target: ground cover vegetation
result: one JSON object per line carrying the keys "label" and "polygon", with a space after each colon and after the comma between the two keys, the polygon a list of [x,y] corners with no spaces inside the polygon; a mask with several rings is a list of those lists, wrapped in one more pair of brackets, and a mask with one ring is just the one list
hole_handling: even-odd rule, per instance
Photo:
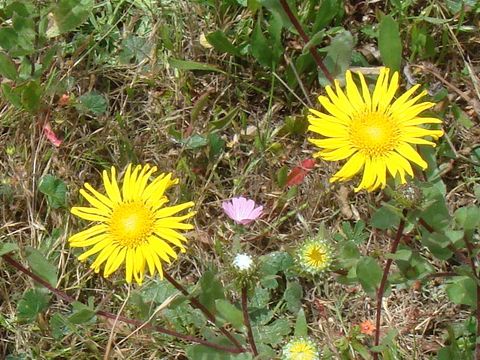
{"label": "ground cover vegetation", "polygon": [[477,1],[197,0],[34,1],[0,0],[0,357],[8,359],[436,359],[480,359],[480,276],[479,249],[480,149],[479,142],[480,90],[479,70],[480,38],[480,6]]}

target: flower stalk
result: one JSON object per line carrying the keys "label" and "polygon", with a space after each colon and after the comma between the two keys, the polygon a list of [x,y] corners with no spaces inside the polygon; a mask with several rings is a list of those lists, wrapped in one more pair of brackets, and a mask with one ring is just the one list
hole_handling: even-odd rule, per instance
{"label": "flower stalk", "polygon": [[255,342],[251,325],[248,312],[248,307],[247,294],[248,290],[247,287],[243,287],[241,291],[241,302],[244,321],[245,326],[247,330],[248,339],[253,355],[257,357],[258,353]]}
{"label": "flower stalk", "polygon": [[[376,308],[376,317],[375,334],[374,345],[378,347],[380,340],[380,326],[382,306],[382,301],[387,281],[388,276],[393,260],[392,258],[388,258],[385,265],[382,278],[379,287],[377,291]],[[397,250],[399,244],[405,227],[406,221],[407,211],[405,208],[402,213],[402,217],[399,224],[395,237],[390,249],[390,254],[395,254]],[[378,353],[374,351],[373,356],[374,360],[378,360]]]}

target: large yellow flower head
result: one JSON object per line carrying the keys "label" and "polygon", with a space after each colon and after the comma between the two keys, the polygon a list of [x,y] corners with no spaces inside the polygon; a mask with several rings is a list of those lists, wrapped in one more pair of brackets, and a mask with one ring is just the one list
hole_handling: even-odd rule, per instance
{"label": "large yellow flower head", "polygon": [[413,177],[411,162],[423,169],[427,168],[427,164],[414,148],[416,144],[435,146],[435,143],[424,138],[428,136],[435,140],[443,135],[443,131],[426,129],[418,125],[426,124],[441,123],[440,119],[429,117],[418,117],[421,112],[432,107],[435,103],[427,102],[417,102],[428,93],[423,91],[415,97],[411,97],[421,85],[415,85],[396,99],[394,97],[399,85],[399,75],[396,71],[390,79],[390,70],[382,67],[372,95],[362,74],[358,73],[361,86],[361,93],[349,70],[346,74],[346,94],[341,88],[338,81],[335,81],[335,92],[330,85],[326,87],[327,96],[320,96],[319,101],[327,113],[312,109],[308,119],[310,123],[309,130],[326,137],[321,139],[308,139],[322,150],[313,155],[329,161],[337,161],[349,158],[342,168],[330,179],[331,182],[349,180],[363,169],[363,178],[354,191],[365,189],[369,191],[385,187],[387,170],[394,178],[398,175],[402,184],[406,182],[406,174]]}
{"label": "large yellow flower head", "polygon": [[85,189],[80,190],[81,195],[90,203],[91,207],[72,207],[71,213],[83,219],[95,222],[91,227],[70,237],[69,242],[71,247],[92,247],[78,257],[80,261],[85,260],[93,255],[99,254],[90,266],[97,274],[104,263],[103,276],[107,277],[117,270],[125,262],[125,277],[127,282],[131,283],[133,277],[138,284],[142,283],[147,265],[152,277],[158,271],[163,278],[162,261],[170,263],[172,259],[177,259],[177,253],[171,245],[175,245],[182,252],[186,252],[183,243],[188,240],[176,230],[191,230],[194,225],[182,223],[196,213],[191,211],[181,216],[172,216],[193,206],[193,201],[174,206],[164,206],[169,200],[164,194],[167,189],[173,185],[178,183],[178,179],[173,180],[170,173],[166,174],[161,174],[149,183],[150,178],[157,170],[157,166],[139,165],[132,170],[131,164],[127,167],[120,190],[116,177],[116,169],[112,167],[110,177],[107,171],[103,171],[103,179],[106,195],[97,191],[88,183],[84,183]]}
{"label": "large yellow flower head", "polygon": [[301,338],[293,338],[283,349],[283,353],[282,360],[319,360],[319,354],[316,346],[314,342],[309,338],[299,337]]}

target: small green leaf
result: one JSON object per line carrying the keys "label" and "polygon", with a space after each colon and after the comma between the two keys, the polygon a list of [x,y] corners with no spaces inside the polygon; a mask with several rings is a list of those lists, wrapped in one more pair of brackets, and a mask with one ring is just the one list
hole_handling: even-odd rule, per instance
{"label": "small green leaf", "polygon": [[383,273],[381,268],[376,260],[369,256],[365,256],[360,259],[357,264],[356,269],[357,278],[365,291],[370,294],[375,293],[376,290],[382,278]]}
{"label": "small green leaf", "polygon": [[96,115],[104,114],[107,110],[107,105],[108,107],[107,101],[104,96],[94,91],[92,92],[86,93],[78,98],[78,103],[74,106],[81,112],[87,113],[90,112]]}
{"label": "small green leaf", "polygon": [[223,299],[217,299],[215,302],[216,308],[219,314],[219,316],[229,323],[238,330],[242,329],[243,325],[243,314],[241,310],[240,310],[229,302]]}
{"label": "small green leaf", "polygon": [[377,210],[372,217],[371,221],[371,225],[376,228],[383,230],[389,229],[394,227],[398,225],[400,221],[400,217],[398,213],[394,212],[390,206],[383,206]]}
{"label": "small green leaf", "polygon": [[[21,87],[19,90],[19,87],[15,88],[11,86],[7,83],[3,83],[2,85],[1,83],[2,92],[2,96],[9,102],[16,107],[20,109],[22,109],[23,108],[21,98]],[[1,38],[1,33],[0,36]]]}
{"label": "small green leaf", "polygon": [[202,276],[199,281],[201,292],[198,298],[201,303],[207,307],[210,311],[215,312],[215,301],[218,299],[224,299],[224,289],[222,283],[216,278],[215,274],[211,271],[206,271]]}
{"label": "small green leaf", "polygon": [[472,230],[476,229],[480,222],[480,208],[476,206],[465,206],[467,207],[462,207],[457,210],[454,215],[456,221],[465,231]]}
{"label": "small green leaf", "polygon": [[253,329],[254,334],[254,338],[260,343],[269,344],[274,346],[282,342],[284,337],[289,334],[291,330],[290,325],[287,319],[282,318],[274,321],[270,325],[255,327]]}
{"label": "small green leaf", "polygon": [[34,273],[47,281],[51,286],[56,286],[57,282],[57,268],[50,263],[41,252],[33,248],[28,246],[26,249],[26,257],[29,264],[31,268]]}
{"label": "small green leaf", "polygon": [[182,70],[192,71],[197,70],[201,71],[218,72],[223,73],[225,72],[212,65],[199,62],[176,59],[173,58],[169,60],[169,62],[170,66],[177,69]]}
{"label": "small green leaf", "polygon": [[218,51],[223,53],[227,53],[236,56],[240,56],[240,50],[232,44],[225,34],[225,33],[220,30],[216,30],[206,36],[207,41]]}
{"label": "small green leaf", "polygon": [[272,50],[267,39],[264,35],[261,28],[260,22],[261,18],[259,17],[251,36],[250,42],[251,48],[251,53],[260,64],[265,67],[271,68],[275,67],[274,55]]}
{"label": "small green leaf", "polygon": [[[234,354],[230,354],[225,352],[226,351],[218,350],[202,345],[190,345],[186,347],[186,354],[188,359],[193,360],[253,360],[251,353]],[[224,346],[228,346],[229,343],[225,343]]]}
{"label": "small green leaf", "polygon": [[476,293],[476,282],[469,277],[465,276],[457,276],[452,278],[452,283],[447,284],[446,288],[446,292],[451,301],[457,304],[469,305],[475,310],[477,302]]}
{"label": "small green leaf", "polygon": [[47,201],[49,206],[55,209],[66,206],[66,201],[67,187],[65,183],[61,180],[52,175],[47,174],[41,178],[38,189],[42,193],[47,197]]}
{"label": "small green leaf", "polygon": [[1,256],[10,252],[18,250],[18,245],[14,243],[0,243],[0,256]]}
{"label": "small green leaf", "polygon": [[58,340],[65,336],[66,335],[71,332],[68,322],[64,316],[58,313],[54,313],[50,319],[49,324],[50,325],[51,333],[54,339]]}
{"label": "small green leaf", "polygon": [[69,316],[68,321],[73,324],[83,324],[88,322],[94,318],[95,314],[96,314],[94,310],[89,308],[89,307],[79,302],[72,303],[73,307],[73,311],[72,315]]}
{"label": "small green leaf", "polygon": [[302,310],[301,308],[297,315],[295,326],[294,335],[296,337],[306,337],[308,334],[308,327],[307,322],[303,308]]}
{"label": "small green leaf", "polygon": [[284,297],[288,310],[293,313],[297,313],[301,307],[301,302],[303,295],[303,289],[299,282],[289,282],[286,289],[284,293]]}
{"label": "small green leaf", "polygon": [[287,166],[285,165],[284,164],[277,172],[277,183],[280,188],[284,188],[286,184],[289,170]]}
{"label": "small green leaf", "polygon": [[385,15],[380,23],[379,28],[379,35],[378,40],[379,50],[383,61],[385,65],[395,71],[399,71],[401,63],[402,57],[402,46],[399,29],[397,22],[389,15]]}
{"label": "small green leaf", "polygon": [[21,102],[24,109],[28,111],[33,113],[39,110],[41,104],[41,100],[42,90],[38,82],[34,81],[31,81],[26,84],[22,86],[21,98]]}
{"label": "small green leaf", "polygon": [[195,134],[184,140],[181,141],[184,143],[185,149],[192,150],[200,148],[205,146],[208,145],[208,139],[203,136],[198,134]]}
{"label": "small green leaf", "polygon": [[51,296],[37,289],[28,289],[24,294],[22,298],[19,302],[17,308],[17,316],[20,321],[34,321],[39,313],[46,309]]}
{"label": "small green leaf", "polygon": [[409,249],[399,249],[401,250],[397,250],[395,254],[390,253],[386,255],[386,258],[388,258],[396,260],[406,261],[410,261],[410,260],[412,256],[412,251]]}
{"label": "small green leaf", "polygon": [[1,75],[11,80],[15,80],[17,77],[17,71],[15,66],[12,60],[7,55],[2,52],[0,52],[0,75]]}
{"label": "small green leaf", "polygon": [[54,7],[53,13],[56,27],[56,29],[51,29],[48,35],[51,37],[59,35],[69,31],[73,30],[84,23],[93,10],[94,2],[93,0],[59,0]]}

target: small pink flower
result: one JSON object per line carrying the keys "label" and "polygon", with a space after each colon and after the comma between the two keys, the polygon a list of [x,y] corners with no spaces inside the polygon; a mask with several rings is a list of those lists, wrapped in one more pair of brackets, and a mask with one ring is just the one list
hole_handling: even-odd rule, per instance
{"label": "small pink flower", "polygon": [[238,224],[246,225],[252,222],[261,216],[263,211],[263,206],[256,207],[255,201],[241,197],[236,197],[222,203],[222,207],[225,213],[234,221]]}

